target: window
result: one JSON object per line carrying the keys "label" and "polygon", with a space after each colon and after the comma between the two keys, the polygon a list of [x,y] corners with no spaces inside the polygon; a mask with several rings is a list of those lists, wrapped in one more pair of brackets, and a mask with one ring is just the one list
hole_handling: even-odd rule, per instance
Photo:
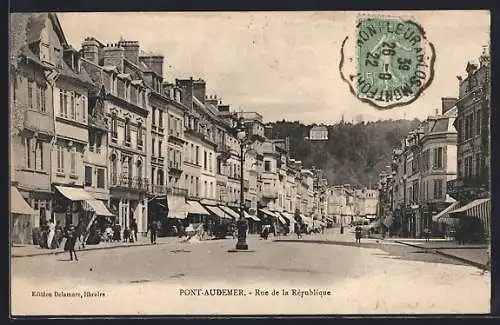
{"label": "window", "polygon": [[162,158],[162,142],[160,139],[158,142],[158,157]]}
{"label": "window", "polygon": [[213,172],[213,155],[211,152],[209,155],[209,171],[212,172]]}
{"label": "window", "polygon": [[434,153],[433,168],[443,168],[443,149],[441,146],[440,148],[436,148],[434,149]]}
{"label": "window", "polygon": [[155,156],[155,138],[152,138],[152,156]]}
{"label": "window", "polygon": [[163,112],[160,110],[158,110],[158,123],[160,128],[163,128]]}
{"label": "window", "polygon": [[142,178],[142,174],[143,168],[141,159],[140,161],[139,159],[136,163],[136,172],[137,172],[136,176],[140,179]]}
{"label": "window", "polygon": [[37,85],[36,90],[36,108],[41,112],[46,112],[45,99],[45,89],[43,86]]}
{"label": "window", "polygon": [[64,173],[64,148],[62,145],[58,145],[56,149],[57,151],[57,172]]}
{"label": "window", "polygon": [[127,117],[127,119],[125,119],[125,141],[126,143],[130,143],[131,141],[131,134],[130,125],[130,121]]}
{"label": "window", "polygon": [[104,189],[105,187],[105,169],[101,168],[98,168],[97,171],[97,188]]}
{"label": "window", "polygon": [[126,98],[125,95],[125,83],[122,79],[118,78],[117,83],[117,92],[118,96],[122,98]]}
{"label": "window", "polygon": [[33,83],[32,81],[28,81],[28,108],[32,108],[33,104]]}
{"label": "window", "polygon": [[199,153],[200,149],[199,146],[196,146],[196,165],[200,165],[199,160]]}
{"label": "window", "polygon": [[71,92],[69,93],[70,103],[70,118],[74,120],[76,120],[76,114],[75,99],[75,95]]}
{"label": "window", "polygon": [[213,191],[213,182],[210,182],[210,190],[209,194],[211,198],[215,197],[215,195]]}
{"label": "window", "polygon": [[33,158],[33,148],[32,139],[30,138],[25,138],[25,160],[26,164],[25,165],[26,168],[32,168]]}
{"label": "window", "polygon": [[43,150],[43,142],[41,141],[36,141],[35,163],[35,169],[40,171],[44,170]]}
{"label": "window", "polygon": [[191,163],[195,163],[195,149],[193,144],[191,144],[191,148],[190,161]]}
{"label": "window", "polygon": [[155,125],[156,123],[156,108],[154,107],[152,107],[152,125]]}
{"label": "window", "polygon": [[479,153],[475,155],[475,165],[476,163],[475,174],[477,176],[481,176],[481,160],[480,155]]}
{"label": "window", "polygon": [[70,159],[70,174],[74,176],[76,176],[77,164],[77,153],[76,148],[72,148],[71,150]]}
{"label": "window", "polygon": [[468,170],[469,168],[468,172],[470,178],[471,177],[473,176],[473,158],[474,157],[470,156],[466,159],[468,159]]}
{"label": "window", "polygon": [[481,133],[481,127],[482,117],[481,110],[478,110],[476,113],[476,129],[475,133],[476,135],[480,135]]}
{"label": "window", "polygon": [[[77,119],[82,111],[82,106],[83,108],[82,101],[82,95],[77,93],[75,93],[74,96],[75,114],[75,118],[73,119]],[[84,120],[84,114],[82,117],[82,120]]]}
{"label": "window", "polygon": [[113,139],[116,139],[117,137],[118,124],[117,117],[115,113],[113,113],[111,119],[111,134]]}
{"label": "window", "polygon": [[143,139],[142,124],[140,123],[138,123],[137,130],[137,145],[140,147],[144,146],[143,145]]}
{"label": "window", "polygon": [[204,151],[204,170],[207,170],[207,153],[208,152]]}
{"label": "window", "polygon": [[270,172],[271,170],[271,162],[266,160],[264,163],[264,169],[266,172]]}
{"label": "window", "polygon": [[85,186],[92,186],[92,167],[90,166],[85,166]]}
{"label": "window", "polygon": [[434,198],[437,199],[441,199],[443,196],[443,182],[441,179],[438,179],[434,180]]}
{"label": "window", "polygon": [[457,178],[460,179],[461,179],[464,174],[463,175],[462,168],[462,160],[458,159],[457,162]]}
{"label": "window", "polygon": [[60,90],[60,108],[59,112],[61,116],[66,117],[68,116],[68,96],[67,92],[61,89]]}
{"label": "window", "polygon": [[155,181],[155,177],[156,173],[155,172],[156,170],[153,166],[151,169],[151,181],[152,185],[156,184]]}
{"label": "window", "polygon": [[207,198],[208,196],[208,190],[207,181],[204,181],[204,197]]}

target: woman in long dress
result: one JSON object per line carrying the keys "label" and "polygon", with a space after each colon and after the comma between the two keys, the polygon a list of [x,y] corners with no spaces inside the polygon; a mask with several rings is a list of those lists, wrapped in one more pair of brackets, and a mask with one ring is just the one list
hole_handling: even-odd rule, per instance
{"label": "woman in long dress", "polygon": [[49,231],[47,241],[47,245],[50,249],[54,249],[56,247],[54,239],[55,235],[55,225],[53,221],[52,220],[49,224]]}

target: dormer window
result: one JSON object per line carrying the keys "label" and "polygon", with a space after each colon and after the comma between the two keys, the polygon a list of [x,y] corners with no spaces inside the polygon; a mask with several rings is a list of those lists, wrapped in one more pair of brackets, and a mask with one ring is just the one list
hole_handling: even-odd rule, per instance
{"label": "dormer window", "polygon": [[40,58],[42,61],[49,62],[50,64],[51,60],[50,51],[50,47],[48,44],[42,43],[41,42],[40,49]]}

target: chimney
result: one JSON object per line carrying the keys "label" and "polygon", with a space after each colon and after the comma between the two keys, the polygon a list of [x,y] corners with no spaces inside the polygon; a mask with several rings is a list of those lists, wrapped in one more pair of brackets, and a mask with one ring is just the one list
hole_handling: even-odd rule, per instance
{"label": "chimney", "polygon": [[118,46],[122,47],[124,50],[124,57],[135,64],[138,64],[139,52],[139,42],[137,41],[131,41],[121,40],[118,42]]}
{"label": "chimney", "polygon": [[152,54],[148,54],[146,55],[142,55],[139,57],[140,61],[144,63],[145,64],[160,77],[163,77],[163,73],[164,57],[163,55]]}
{"label": "chimney", "polygon": [[442,104],[442,113],[443,115],[448,111],[455,106],[456,101],[457,103],[457,98],[446,97],[442,97],[444,98],[441,98]]}
{"label": "chimney", "polygon": [[182,93],[181,98],[181,103],[188,107],[188,108],[192,108],[193,106],[193,102],[192,98],[193,94],[193,79],[191,78],[189,79],[176,79],[175,83],[177,87],[181,89]]}
{"label": "chimney", "polygon": [[204,80],[200,79],[193,81],[193,95],[199,100],[203,103],[205,103],[206,93],[206,83]]}
{"label": "chimney", "polygon": [[104,48],[103,59],[103,65],[106,66],[114,66],[118,68],[120,72],[123,72],[124,49],[120,47],[116,44],[109,44]]}
{"label": "chimney", "polygon": [[99,64],[99,44],[96,39],[95,39],[91,37],[87,37],[82,44],[82,48],[83,58],[92,62],[97,65]]}

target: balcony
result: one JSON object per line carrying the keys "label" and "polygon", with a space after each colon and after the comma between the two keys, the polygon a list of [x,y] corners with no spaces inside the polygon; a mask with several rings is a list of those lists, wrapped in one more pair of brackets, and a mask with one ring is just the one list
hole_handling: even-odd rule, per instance
{"label": "balcony", "polygon": [[166,192],[166,187],[165,185],[157,184],[152,184],[151,187],[151,192],[155,194],[165,194]]}
{"label": "balcony", "polygon": [[177,196],[179,196],[188,197],[188,193],[187,189],[175,187],[169,187],[166,189],[166,193],[170,195]]}
{"label": "balcony", "polygon": [[178,175],[182,174],[183,170],[182,169],[182,164],[179,162],[173,161],[169,161],[168,168],[169,166],[168,173],[174,175]]}
{"label": "balcony", "polygon": [[216,183],[219,185],[226,185],[228,181],[228,176],[226,175],[216,174]]}
{"label": "balcony", "polygon": [[96,117],[91,115],[89,115],[88,118],[88,123],[89,127],[95,128],[98,129],[105,131],[108,131],[108,128],[105,121],[101,118]]}
{"label": "balcony", "polygon": [[118,188],[127,190],[142,191],[147,191],[149,186],[148,179],[141,177],[130,177],[126,175],[116,176],[116,175],[111,177],[110,184],[109,188]]}
{"label": "balcony", "polygon": [[47,114],[41,113],[35,110],[27,109],[26,111],[25,109],[24,127],[31,130],[35,131],[39,131],[50,135],[54,135],[54,124],[53,117]]}

